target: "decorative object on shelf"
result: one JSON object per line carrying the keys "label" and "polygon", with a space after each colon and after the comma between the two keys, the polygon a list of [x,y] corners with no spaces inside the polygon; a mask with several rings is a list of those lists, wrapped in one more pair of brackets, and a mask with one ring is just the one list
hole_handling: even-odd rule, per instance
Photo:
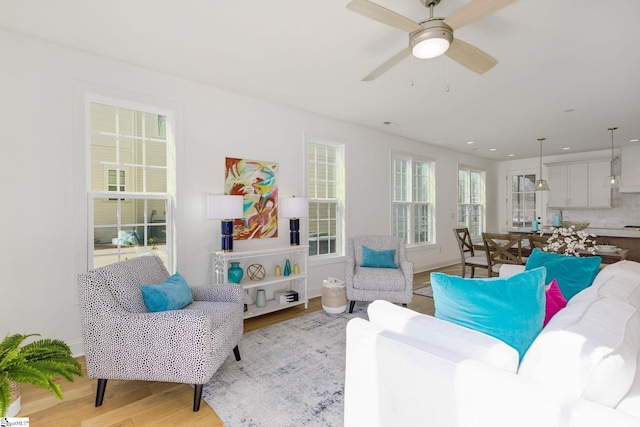
{"label": "decorative object on shelf", "polygon": [[547,246],[542,250],[549,252],[553,252],[568,255],[578,256],[579,258],[581,252],[588,252],[593,255],[596,250],[596,234],[588,234],[581,230],[576,230],[573,226],[568,228],[562,227],[554,228],[552,234],[547,241]]}
{"label": "decorative object on shelf", "polygon": [[228,281],[231,283],[239,283],[242,279],[244,272],[242,268],[240,267],[240,263],[238,262],[230,262],[231,266],[228,269]]}
{"label": "decorative object on shelf", "polygon": [[555,214],[553,218],[553,226],[556,227],[560,227],[561,225],[561,217],[559,214]]}
{"label": "decorative object on shelf", "polygon": [[264,268],[261,264],[252,264],[247,267],[247,274],[250,280],[255,281],[259,281],[265,278],[266,274],[266,272]]}
{"label": "decorative object on shelf", "polygon": [[239,195],[207,195],[207,202],[208,211],[207,215],[208,219],[217,219],[221,220],[221,249],[228,252],[233,251],[233,224],[235,218],[241,218],[243,214],[243,197]]}
{"label": "decorative object on shelf", "polygon": [[266,304],[266,291],[263,289],[258,289],[256,293],[256,305],[259,309],[260,308],[264,307]]}
{"label": "decorative object on shelf", "polygon": [[298,264],[296,262],[293,267],[293,274],[298,275],[296,274],[300,274],[300,268]]}
{"label": "decorative object on shelf", "polygon": [[243,213],[235,223],[235,240],[244,240],[256,238],[267,238],[278,237],[278,197],[277,176],[278,164],[273,162],[250,160],[226,157],[225,162],[225,193],[243,196]]}
{"label": "decorative object on shelf", "polygon": [[539,166],[540,164],[539,173],[539,178],[536,182],[535,187],[535,191],[549,191],[549,187],[547,181],[542,178],[542,144],[545,139],[546,141],[546,138],[538,138],[538,139],[540,146],[540,153]]}
{"label": "decorative object on shelf", "polygon": [[284,276],[289,276],[291,273],[291,267],[289,259],[287,259],[285,263],[284,271],[283,272]]}
{"label": "decorative object on shelf", "polygon": [[617,127],[612,127],[607,129],[611,132],[611,157],[610,170],[610,174],[607,178],[606,185],[612,188],[619,188],[621,185],[621,178],[615,175],[614,170],[614,131],[618,129]]}
{"label": "decorative object on shelf", "polygon": [[275,268],[275,276],[279,277],[280,276],[282,275],[282,271],[280,265],[276,265]]}
{"label": "decorative object on shelf", "polygon": [[294,196],[290,198],[280,198],[280,213],[283,218],[289,218],[290,226],[290,245],[300,245],[300,237],[299,233],[300,225],[300,218],[308,216],[308,198],[297,198]]}

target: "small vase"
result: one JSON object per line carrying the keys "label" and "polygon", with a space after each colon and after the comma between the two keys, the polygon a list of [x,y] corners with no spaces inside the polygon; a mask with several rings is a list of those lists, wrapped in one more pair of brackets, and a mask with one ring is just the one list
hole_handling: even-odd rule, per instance
{"label": "small vase", "polygon": [[238,283],[242,280],[243,274],[243,270],[240,266],[240,262],[231,262],[231,267],[228,268],[228,281],[231,283]]}
{"label": "small vase", "polygon": [[284,276],[289,276],[291,273],[291,267],[289,259],[287,259],[285,263],[285,265],[283,273]]}
{"label": "small vase", "polygon": [[282,274],[281,267],[278,265],[276,265],[275,270],[275,276],[281,276]]}
{"label": "small vase", "polygon": [[258,289],[256,295],[256,305],[259,309],[260,308],[264,307],[266,304],[266,293],[264,289]]}

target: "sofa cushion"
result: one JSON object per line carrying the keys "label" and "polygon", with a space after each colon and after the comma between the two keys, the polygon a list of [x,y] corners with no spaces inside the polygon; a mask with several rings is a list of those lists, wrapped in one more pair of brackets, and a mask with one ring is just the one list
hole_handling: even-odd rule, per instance
{"label": "sofa cushion", "polygon": [[506,278],[467,279],[435,272],[431,274],[431,282],[433,290],[436,317],[488,334],[503,341],[517,350],[521,358],[543,327],[544,315],[544,304],[545,268],[538,268]]}
{"label": "sofa cushion", "polygon": [[555,253],[547,252],[535,248],[527,261],[525,269],[528,270],[544,266],[547,270],[547,278],[550,280],[555,278],[566,300],[568,301],[579,292],[591,285],[598,272],[602,259],[596,256],[590,257],[579,257],[563,255]]}
{"label": "sofa cushion", "polygon": [[149,284],[161,283],[168,279],[169,275],[161,259],[157,256],[141,256],[133,259],[110,264],[107,268],[103,268],[97,269],[103,277],[113,296],[123,309],[129,312],[136,313],[143,313],[148,311],[145,305],[140,289],[140,285]]}
{"label": "sofa cushion", "polygon": [[363,245],[362,250],[362,254],[363,258],[360,267],[379,268],[391,268],[396,269],[398,268],[394,260],[397,249],[377,250],[371,249]]}
{"label": "sofa cushion", "polygon": [[382,269],[365,268],[356,266],[354,271],[353,284],[354,289],[389,291],[403,291],[406,287],[405,277],[400,269],[380,268]]}
{"label": "sofa cushion", "polygon": [[623,302],[608,298],[598,298],[594,300],[580,300],[572,301],[550,321],[530,347],[520,364],[519,375],[529,379],[614,408],[629,390],[636,372],[637,358],[640,348],[640,316],[635,308]]}
{"label": "sofa cushion", "polygon": [[192,294],[189,286],[184,278],[177,272],[164,282],[159,284],[145,285],[140,286],[140,290],[145,304],[149,312],[157,312],[181,309],[182,308],[193,302]]}
{"label": "sofa cushion", "polygon": [[546,326],[550,319],[556,314],[563,308],[565,307],[567,303],[565,299],[558,286],[556,279],[553,279],[549,285],[545,289],[545,298],[546,302],[545,309],[545,316],[543,326]]}
{"label": "sofa cushion", "polygon": [[405,308],[383,300],[378,300],[371,303],[368,307],[367,312],[370,322],[375,324],[386,330],[395,332],[409,339],[431,344],[466,358],[470,358],[516,374],[519,362],[519,357],[516,350],[502,341],[486,334],[449,322]]}

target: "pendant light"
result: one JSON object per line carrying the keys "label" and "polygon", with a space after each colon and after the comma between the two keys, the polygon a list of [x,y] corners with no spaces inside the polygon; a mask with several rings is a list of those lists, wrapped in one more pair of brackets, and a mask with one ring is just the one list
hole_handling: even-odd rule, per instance
{"label": "pendant light", "polygon": [[612,127],[607,129],[611,132],[611,157],[610,170],[610,174],[607,178],[607,182],[609,187],[614,188],[618,188],[621,184],[621,178],[615,175],[614,172],[614,131],[618,129],[617,127]]}
{"label": "pendant light", "polygon": [[539,178],[536,182],[535,187],[535,191],[549,191],[549,187],[547,181],[542,178],[542,145],[543,141],[547,138],[538,138],[538,139],[540,146],[540,161]]}

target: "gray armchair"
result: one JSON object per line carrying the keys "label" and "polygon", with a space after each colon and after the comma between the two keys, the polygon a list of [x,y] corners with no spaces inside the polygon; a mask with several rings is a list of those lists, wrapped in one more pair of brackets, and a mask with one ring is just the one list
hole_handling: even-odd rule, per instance
{"label": "gray armchair", "polygon": [[[348,242],[345,278],[347,297],[350,301],[349,313],[353,312],[356,301],[373,301],[379,299],[401,304],[405,306],[412,301],[413,291],[413,264],[406,257],[405,245],[402,239],[390,236],[380,235],[365,235],[350,237]],[[363,247],[376,251],[395,249],[394,262],[397,268],[380,268],[362,267],[363,259]]]}
{"label": "gray armchair", "polygon": [[95,407],[102,405],[108,379],[123,380],[140,380],[195,384],[193,411],[199,410],[203,387],[233,350],[236,360],[240,360],[238,344],[243,334],[243,302],[240,285],[211,285],[191,287],[193,302],[182,309],[157,312],[147,312],[139,285],[159,284],[167,280],[169,275],[161,259],[156,256],[143,256],[92,270],[78,276],[81,320],[88,377],[98,379]]}

